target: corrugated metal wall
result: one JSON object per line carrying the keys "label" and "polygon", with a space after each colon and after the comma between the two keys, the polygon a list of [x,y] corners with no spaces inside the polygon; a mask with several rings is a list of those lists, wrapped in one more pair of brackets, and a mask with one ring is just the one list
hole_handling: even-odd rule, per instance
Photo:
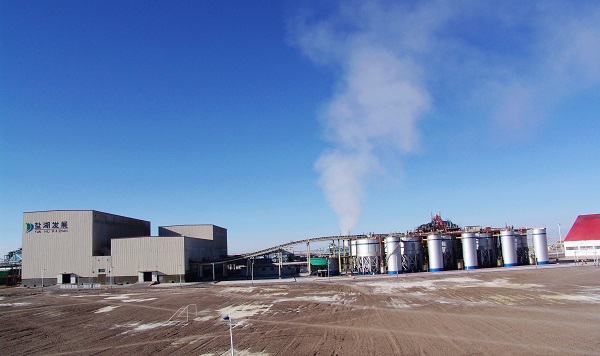
{"label": "corrugated metal wall", "polygon": [[160,226],[158,230],[159,236],[179,236],[183,235],[186,237],[191,237],[212,240],[213,238],[214,225],[208,224],[198,224],[194,225],[193,224],[189,225],[182,225],[164,226]]}
{"label": "corrugated metal wall", "polygon": [[228,255],[227,237],[227,229],[215,225],[207,224],[203,225],[185,225],[165,226],[159,227],[159,236],[184,236],[187,238],[191,238],[198,241],[186,241],[186,261],[190,258],[195,261],[212,260],[217,260]]}
{"label": "corrugated metal wall", "polygon": [[188,268],[189,261],[216,260],[227,255],[227,230],[214,225],[184,225],[159,227],[159,237],[147,237],[150,233],[150,222],[91,210],[73,211],[60,211],[27,212],[23,214],[23,279],[46,278],[51,279],[62,273],[73,273],[82,277],[96,277],[100,274],[119,276],[137,276],[140,271],[158,271],[167,275],[183,274]]}
{"label": "corrugated metal wall", "polygon": [[184,237],[150,237],[128,238],[113,239],[111,242],[112,260],[113,271],[115,276],[137,276],[139,271],[158,271],[167,275],[185,274],[184,247]]}
{"label": "corrugated metal wall", "polygon": [[[91,254],[92,250],[92,211],[47,211],[43,212],[27,212],[23,214],[23,279],[36,278],[55,278],[58,273],[73,273],[88,276],[92,270]],[[27,227],[33,227],[30,231]]]}
{"label": "corrugated metal wall", "polygon": [[93,254],[99,256],[110,255],[110,249],[111,245],[110,241],[112,238],[123,237],[150,236],[150,222],[148,221],[131,218],[117,215],[94,211],[93,217],[94,221],[93,230],[93,243],[92,241]]}
{"label": "corrugated metal wall", "polygon": [[110,238],[117,236],[137,236],[150,234],[150,222],[91,210],[57,210],[55,211],[27,212],[23,213],[23,279],[42,278],[53,278],[62,273],[73,273],[84,277],[97,276],[99,267],[108,270],[106,257],[99,258],[92,255],[110,255]]}

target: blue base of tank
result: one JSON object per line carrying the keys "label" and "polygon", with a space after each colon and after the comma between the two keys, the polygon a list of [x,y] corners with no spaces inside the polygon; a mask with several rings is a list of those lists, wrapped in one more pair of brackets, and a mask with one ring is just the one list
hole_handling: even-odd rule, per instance
{"label": "blue base of tank", "polygon": [[479,267],[477,266],[465,266],[465,270],[469,270],[476,269]]}
{"label": "blue base of tank", "polygon": [[503,267],[511,267],[519,265],[516,263],[508,263],[503,265],[505,266]]}
{"label": "blue base of tank", "polygon": [[431,268],[430,267],[429,272],[439,272],[445,270],[442,268]]}
{"label": "blue base of tank", "polygon": [[389,271],[386,273],[391,274],[400,274],[403,272],[393,271]]}
{"label": "blue base of tank", "polygon": [[538,265],[542,265],[549,264],[549,262],[547,261],[538,261]]}

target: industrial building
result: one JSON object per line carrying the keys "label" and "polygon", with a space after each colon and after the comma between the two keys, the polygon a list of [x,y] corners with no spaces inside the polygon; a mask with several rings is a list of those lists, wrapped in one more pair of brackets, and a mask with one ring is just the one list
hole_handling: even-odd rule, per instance
{"label": "industrial building", "polygon": [[[22,285],[35,286],[52,284],[83,285],[116,283],[197,281],[203,279],[231,278],[280,277],[296,275],[304,270],[311,274],[330,275],[353,273],[361,275],[385,273],[391,274],[502,267],[549,263],[546,228],[514,228],[510,225],[499,228],[472,226],[461,227],[436,215],[431,221],[405,233],[318,237],[287,243],[252,253],[228,257],[226,229],[211,224],[162,226],[158,228],[158,236],[150,236],[150,222],[91,210],[77,211],[57,211],[24,212]],[[565,243],[568,251],[587,251],[590,255],[600,248],[598,236],[589,233],[600,229],[600,215],[579,217]],[[291,259],[290,247],[306,244],[306,257]],[[310,247],[311,242],[332,241],[327,251],[312,253]],[[570,247],[569,240],[576,244]]]}
{"label": "industrial building", "polygon": [[140,281],[171,282],[193,279],[194,274],[190,272],[190,262],[212,261],[221,259],[227,256],[227,229],[210,224],[166,226],[159,227],[159,236],[150,236],[151,222],[92,210],[54,210],[50,211],[27,212],[23,213],[23,253],[22,286],[36,286],[53,284],[110,283],[132,283]]}
{"label": "industrial building", "polygon": [[[252,266],[252,261],[297,245],[306,245],[306,257],[290,264],[280,263],[277,267],[279,278],[285,275],[284,266],[291,265],[305,264],[307,273],[318,275],[334,275],[340,273],[366,275],[385,273],[394,274],[417,272],[437,272],[451,270],[469,270],[496,267],[510,267],[526,265],[545,265],[550,263],[545,228],[517,228],[506,226],[499,228],[476,226],[461,227],[436,215],[431,221],[405,233],[377,234],[317,237],[286,243],[255,252],[233,257],[221,262],[224,270],[236,270],[225,265],[232,266],[236,260],[244,266]],[[331,240],[327,251],[311,251],[310,243],[318,243]],[[212,263],[213,276],[214,280],[215,263]]]}
{"label": "industrial building", "polygon": [[576,260],[591,259],[597,259],[600,254],[600,214],[589,214],[587,215],[579,215],[576,219],[572,227],[564,240],[565,253],[565,257],[571,257]]}
{"label": "industrial building", "polygon": [[22,249],[12,251],[8,252],[0,262],[0,285],[5,285],[9,286],[18,284],[21,280],[22,251]]}

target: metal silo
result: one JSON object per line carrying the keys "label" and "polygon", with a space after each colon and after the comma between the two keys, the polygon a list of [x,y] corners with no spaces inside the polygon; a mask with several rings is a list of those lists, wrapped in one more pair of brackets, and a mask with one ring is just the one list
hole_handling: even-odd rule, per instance
{"label": "metal silo", "polygon": [[427,238],[427,243],[429,262],[429,272],[436,272],[444,270],[444,262],[442,250],[442,237],[437,234],[430,234]]}
{"label": "metal silo", "polygon": [[386,244],[386,250],[387,268],[388,274],[395,274],[402,273],[402,266],[400,246],[400,237],[391,235],[386,238],[385,242]]}
{"label": "metal silo", "polygon": [[477,235],[477,245],[478,253],[479,267],[492,267],[496,265],[496,246],[495,242],[496,238],[494,238],[492,234],[488,232],[482,232]]}
{"label": "metal silo", "polygon": [[537,259],[537,264],[548,264],[549,262],[547,243],[546,228],[538,228],[532,230],[535,255]]}
{"label": "metal silo", "polygon": [[422,270],[423,266],[423,251],[422,238],[418,236],[409,236],[401,238],[401,247],[402,267],[404,271],[411,272],[417,272]]}
{"label": "metal silo", "polygon": [[518,263],[517,258],[517,249],[515,237],[513,229],[500,230],[500,236],[502,248],[502,255],[504,267],[517,266]]}
{"label": "metal silo", "polygon": [[365,238],[356,240],[356,245],[357,255],[356,260],[359,274],[365,274],[378,273],[378,269],[380,252],[380,244],[378,239]]}
{"label": "metal silo", "polygon": [[478,266],[477,243],[477,237],[475,233],[471,233],[463,232],[461,236],[463,252],[464,266],[465,270],[476,269]]}
{"label": "metal silo", "polygon": [[442,247],[443,265],[445,270],[457,269],[457,258],[458,254],[457,250],[459,250],[459,246],[455,237],[450,235],[443,235],[441,243],[442,243]]}
{"label": "metal silo", "polygon": [[527,239],[527,231],[515,231],[515,237],[517,248],[517,263],[520,265],[524,265],[529,264],[529,251]]}

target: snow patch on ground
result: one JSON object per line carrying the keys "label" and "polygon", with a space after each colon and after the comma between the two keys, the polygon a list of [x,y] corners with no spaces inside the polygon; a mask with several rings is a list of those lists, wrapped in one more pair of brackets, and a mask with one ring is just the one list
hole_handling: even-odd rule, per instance
{"label": "snow patch on ground", "polygon": [[131,328],[131,329],[123,332],[120,334],[127,334],[131,332],[139,332],[153,329],[165,326],[172,326],[180,323],[171,321],[170,322],[166,322],[146,323],[144,324],[137,322],[121,325],[118,324],[113,327],[116,328]]}
{"label": "snow patch on ground", "polygon": [[491,281],[480,282],[476,284],[466,285],[463,287],[475,287],[479,286],[484,287],[490,287],[494,288],[495,287],[515,289],[528,289],[541,288],[544,286],[537,284],[519,283],[515,283],[511,282],[507,279],[503,278],[498,278],[500,279],[495,279]]}
{"label": "snow patch on ground", "polygon": [[252,304],[233,305],[217,310],[220,315],[229,315],[234,322],[236,318],[237,319],[265,313],[271,308],[272,304]]}
{"label": "snow patch on ground", "polygon": [[14,303],[0,303],[0,307],[4,306],[9,307],[15,307],[29,305],[32,303],[26,302],[16,302]]}
{"label": "snow patch on ground", "polygon": [[141,302],[155,300],[158,298],[148,298],[144,299],[128,299],[120,300],[125,303],[132,302]]}
{"label": "snow patch on ground", "polygon": [[202,317],[197,317],[192,320],[197,321],[207,321],[212,320],[215,318],[211,316],[204,316]]}
{"label": "snow patch on ground", "polygon": [[381,281],[358,283],[361,285],[373,288],[373,292],[377,294],[390,294],[403,293],[408,289],[421,289],[429,292],[433,292],[440,290],[454,288],[488,287],[493,288],[528,289],[542,288],[543,285],[522,283],[513,283],[507,279],[501,278],[490,281],[482,281],[473,277],[448,277],[450,278],[419,280],[415,281],[405,280],[401,280],[392,282],[388,281]]}
{"label": "snow patch on ground", "polygon": [[110,306],[106,306],[95,311],[93,312],[96,313],[102,313],[109,312],[119,307],[118,305],[112,305]]}
{"label": "snow patch on ground", "polygon": [[256,288],[254,287],[228,287],[220,293],[223,293],[221,294],[240,293],[250,293],[254,292]]}
{"label": "snow patch on ground", "polygon": [[131,295],[132,296],[142,295],[140,294],[121,294],[117,295],[114,295],[109,297],[103,298],[106,300],[118,300],[129,299]]}
{"label": "snow patch on ground", "polygon": [[600,296],[596,295],[564,295],[560,294],[558,295],[543,295],[542,297],[547,299],[556,300],[573,301],[577,302],[600,303]]}
{"label": "snow patch on ground", "polygon": [[64,297],[80,298],[95,297],[101,297],[106,295],[97,295],[93,294],[85,295],[72,295],[64,294],[59,296]]}
{"label": "snow patch on ground", "polygon": [[[269,354],[264,352],[252,352],[248,350],[238,350],[234,348],[234,351],[235,355],[244,356],[269,356]],[[229,350],[222,353],[209,353],[198,355],[201,356],[227,356],[231,355],[231,351]]]}
{"label": "snow patch on ground", "polygon": [[[420,280],[416,281],[408,280],[400,280],[392,282],[388,281],[365,282],[358,284],[374,288],[373,292],[380,294],[393,294],[407,289],[418,288],[430,291],[435,291],[439,289],[445,289],[449,287],[463,286],[466,284],[474,284],[482,282],[480,280],[470,277],[448,277],[450,278]],[[449,286],[445,286],[445,284],[449,284]]]}
{"label": "snow patch on ground", "polygon": [[356,301],[356,298],[352,297],[350,298],[343,298],[339,293],[334,295],[322,295],[302,296],[290,298],[283,298],[275,300],[274,303],[277,303],[293,301],[303,301],[315,302],[334,303],[343,304],[350,303]]}
{"label": "snow patch on ground", "polygon": [[400,299],[391,298],[390,301],[390,305],[392,308],[401,309],[406,309],[416,307],[420,306],[418,304],[410,303],[407,302],[407,301]]}

